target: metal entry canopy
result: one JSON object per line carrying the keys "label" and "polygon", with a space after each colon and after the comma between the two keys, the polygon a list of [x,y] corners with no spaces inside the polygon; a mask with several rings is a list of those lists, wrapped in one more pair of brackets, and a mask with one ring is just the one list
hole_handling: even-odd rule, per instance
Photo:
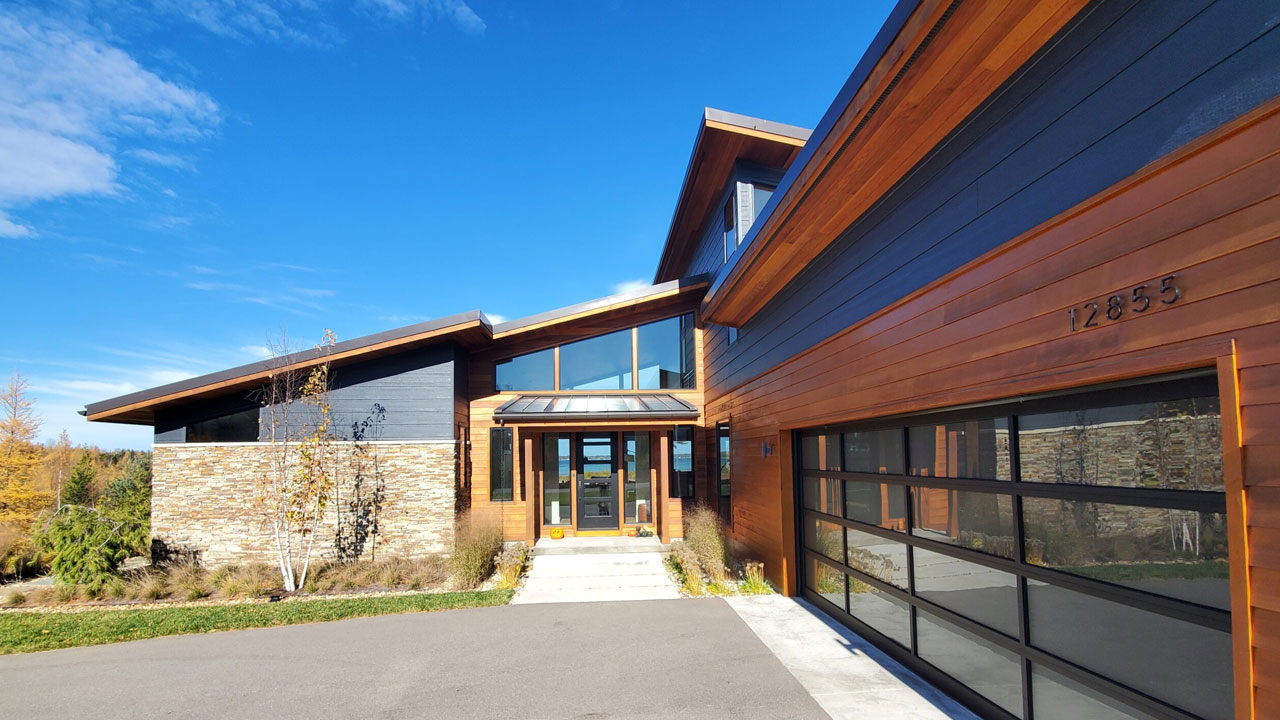
{"label": "metal entry canopy", "polygon": [[695,419],[698,415],[697,408],[670,394],[645,394],[641,395],[522,395],[500,406],[493,415],[496,420],[512,421],[521,420],[616,420],[639,419]]}

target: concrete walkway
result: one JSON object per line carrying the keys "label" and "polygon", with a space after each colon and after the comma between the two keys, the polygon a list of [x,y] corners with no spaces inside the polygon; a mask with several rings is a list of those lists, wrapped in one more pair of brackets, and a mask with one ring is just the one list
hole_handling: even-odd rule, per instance
{"label": "concrete walkway", "polygon": [[523,584],[511,602],[517,604],[678,599],[679,594],[664,565],[662,552],[665,548],[654,538],[567,538],[555,541],[543,538],[533,548],[531,566]]}
{"label": "concrete walkway", "polygon": [[775,595],[724,598],[727,602],[827,713],[836,720],[979,720],[975,715],[842,625],[827,617],[804,600]]}

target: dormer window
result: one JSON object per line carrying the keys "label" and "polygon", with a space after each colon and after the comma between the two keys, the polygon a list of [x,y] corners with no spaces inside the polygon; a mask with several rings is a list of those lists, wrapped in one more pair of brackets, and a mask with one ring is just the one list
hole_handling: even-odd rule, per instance
{"label": "dormer window", "polygon": [[753,212],[752,221],[758,218],[761,212],[771,197],[776,188],[772,186],[757,184],[752,185]]}
{"label": "dormer window", "polygon": [[736,249],[738,242],[736,229],[735,198],[732,194],[726,201],[723,211],[723,228],[724,258],[726,263]]}

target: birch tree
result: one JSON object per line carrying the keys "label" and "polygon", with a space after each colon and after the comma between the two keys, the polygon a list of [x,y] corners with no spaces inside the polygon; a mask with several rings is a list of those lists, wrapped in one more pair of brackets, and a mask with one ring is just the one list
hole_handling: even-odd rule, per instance
{"label": "birch tree", "polygon": [[335,442],[329,396],[331,367],[327,358],[337,340],[332,331],[325,330],[322,341],[316,348],[320,361],[303,370],[290,366],[287,338],[271,345],[275,365],[262,392],[261,433],[269,458],[262,479],[259,501],[271,533],[285,591],[294,592],[305,585],[316,537],[325,517],[333,490],[336,461]]}

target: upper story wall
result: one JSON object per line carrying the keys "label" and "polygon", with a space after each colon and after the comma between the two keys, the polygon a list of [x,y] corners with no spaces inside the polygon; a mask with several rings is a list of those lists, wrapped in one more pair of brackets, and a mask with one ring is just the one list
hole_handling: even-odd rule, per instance
{"label": "upper story wall", "polygon": [[733,174],[725,184],[714,206],[717,210],[704,222],[700,237],[689,264],[683,271],[682,276],[707,274],[713,283],[726,268],[723,213],[726,203],[732,200],[737,217],[735,233],[739,240],[746,233],[761,208],[756,205],[752,189],[753,185],[776,187],[784,174],[785,168],[772,168],[746,161],[738,161],[735,165]]}
{"label": "upper story wall", "polygon": [[729,345],[725,327],[707,326],[707,394],[712,399],[857,322],[1122,179],[1178,147],[1280,94],[1280,6],[1243,0],[1101,0],[1035,59],[837,240],[740,329],[736,343]]}
{"label": "upper story wall", "polygon": [[[352,436],[352,423],[359,423],[371,417],[375,404],[384,408],[375,432],[365,436],[369,440],[449,440],[454,438],[457,412],[457,395],[464,391],[466,383],[466,353],[451,341],[332,368],[329,398],[335,431],[344,438]],[[155,424],[155,443],[188,442],[187,428],[192,424],[256,408],[261,402],[252,394],[239,394],[214,401],[180,407],[160,413]],[[300,423],[305,415],[300,412],[293,415],[292,423]]]}

